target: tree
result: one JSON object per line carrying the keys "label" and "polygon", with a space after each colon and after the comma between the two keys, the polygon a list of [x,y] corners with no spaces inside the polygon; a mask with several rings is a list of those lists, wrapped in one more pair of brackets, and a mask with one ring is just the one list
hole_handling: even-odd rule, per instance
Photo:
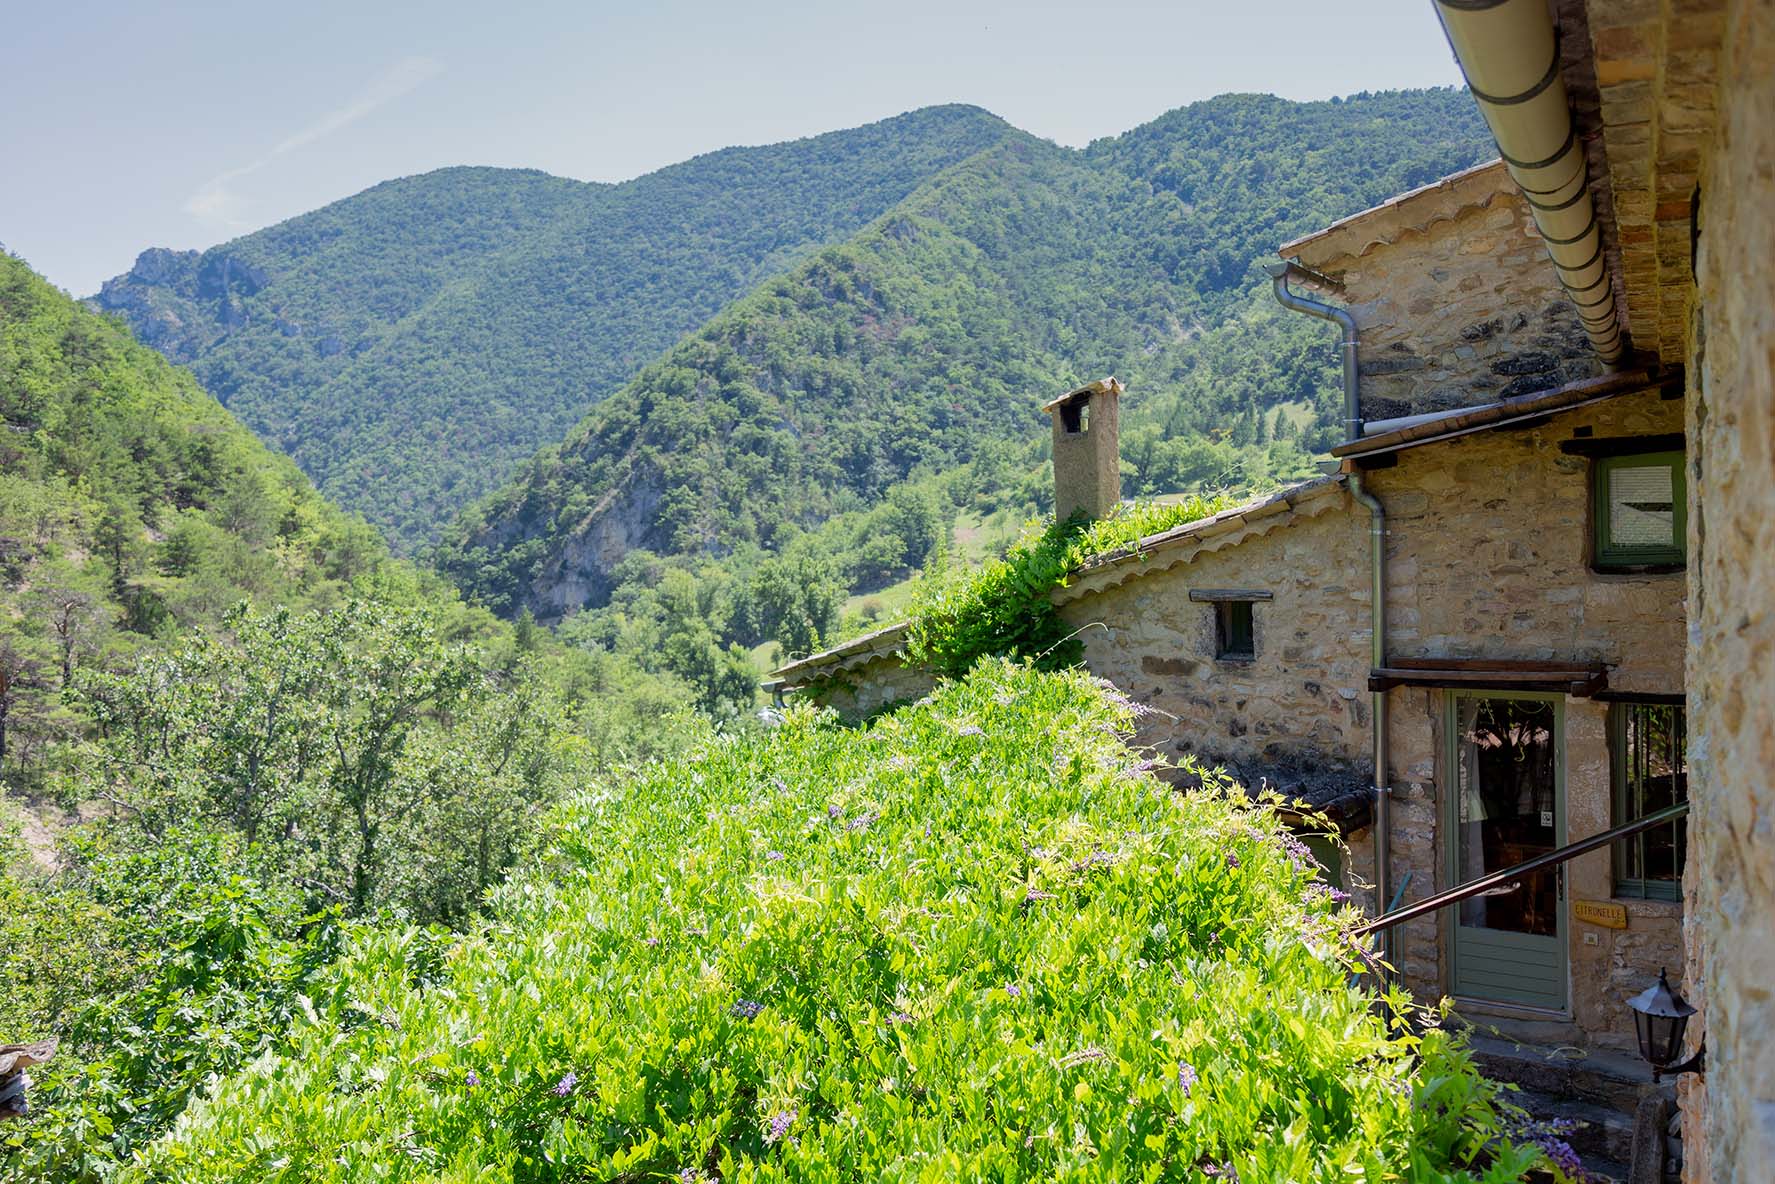
{"label": "tree", "polygon": [[202,634],[170,655],[146,657],[121,674],[87,673],[75,685],[103,732],[97,791],[121,810],[124,824],[155,841],[192,820],[220,824],[265,849],[271,864],[321,898],[345,904],[354,914],[397,903],[424,917],[459,919],[476,910],[480,894],[503,873],[522,846],[532,812],[560,788],[559,705],[527,666],[496,683],[481,652],[442,641],[435,618],[425,611],[354,601],[328,613],[233,611],[225,634]]}

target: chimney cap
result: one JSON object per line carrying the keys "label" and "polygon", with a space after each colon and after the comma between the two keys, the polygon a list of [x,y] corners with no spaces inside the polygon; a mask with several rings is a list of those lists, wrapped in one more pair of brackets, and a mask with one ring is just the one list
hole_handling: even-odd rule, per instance
{"label": "chimney cap", "polygon": [[1077,388],[1042,405],[1042,411],[1051,414],[1063,406],[1077,400],[1088,399],[1093,396],[1104,394],[1119,396],[1124,390],[1123,384],[1112,375]]}

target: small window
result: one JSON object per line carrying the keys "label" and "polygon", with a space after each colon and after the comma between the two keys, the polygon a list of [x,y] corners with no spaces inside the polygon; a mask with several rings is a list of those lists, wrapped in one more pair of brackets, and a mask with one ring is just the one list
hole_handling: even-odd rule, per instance
{"label": "small window", "polygon": [[[1616,824],[1623,824],[1687,800],[1686,767],[1686,731],[1683,707],[1674,703],[1626,702],[1615,704],[1610,717]],[[1621,896],[1649,899],[1680,900],[1686,841],[1686,817],[1620,840],[1615,847],[1616,894]]]}
{"label": "small window", "polygon": [[1600,569],[1682,566],[1685,556],[1686,510],[1682,452],[1663,452],[1600,458],[1595,465],[1596,566]]}
{"label": "small window", "polygon": [[1221,601],[1216,606],[1217,632],[1216,656],[1220,659],[1233,660],[1252,660],[1255,656],[1253,617],[1253,603],[1248,601]]}

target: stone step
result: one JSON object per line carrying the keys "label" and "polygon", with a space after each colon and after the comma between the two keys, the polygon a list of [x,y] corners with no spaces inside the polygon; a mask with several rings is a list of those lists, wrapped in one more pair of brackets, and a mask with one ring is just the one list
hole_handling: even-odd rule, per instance
{"label": "stone step", "polygon": [[1523,1109],[1533,1118],[1544,1120],[1567,1120],[1577,1124],[1576,1129],[1564,1138],[1589,1166],[1595,1161],[1630,1162],[1633,1154],[1635,1120],[1633,1116],[1609,1107],[1557,1097],[1529,1090],[1517,1090],[1508,1095],[1507,1100]]}
{"label": "stone step", "polygon": [[[1653,1085],[1648,1068],[1636,1058],[1608,1050],[1582,1050],[1566,1046],[1543,1046],[1475,1034],[1470,1039],[1476,1064],[1489,1078],[1515,1086],[1506,1099],[1537,1119],[1566,1119],[1578,1125],[1566,1139],[1593,1175],[1622,1184],[1662,1178],[1666,1151],[1662,1117],[1674,1112],[1674,1090],[1670,1084]],[[1633,1175],[1637,1141],[1646,1145],[1638,1154],[1647,1161],[1642,1175]],[[1654,1122],[1645,1133],[1636,1129],[1644,1122]]]}
{"label": "stone step", "polygon": [[1641,1094],[1650,1083],[1650,1069],[1637,1058],[1608,1050],[1579,1050],[1567,1046],[1551,1047],[1519,1043],[1497,1037],[1474,1034],[1470,1041],[1476,1063],[1486,1076],[1550,1097],[1582,1102],[1619,1111],[1630,1119],[1638,1107]]}

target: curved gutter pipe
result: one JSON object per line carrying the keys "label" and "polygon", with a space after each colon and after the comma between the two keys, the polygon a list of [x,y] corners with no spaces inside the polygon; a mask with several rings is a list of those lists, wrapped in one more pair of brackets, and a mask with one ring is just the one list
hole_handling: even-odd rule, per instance
{"label": "curved gutter pipe", "polygon": [[[1300,295],[1287,286],[1291,276],[1336,285],[1295,263],[1280,262],[1266,265],[1277,300],[1284,308],[1338,324],[1340,331],[1346,439],[1352,441],[1362,438],[1358,380],[1358,329],[1353,315],[1343,308]],[[1386,914],[1391,902],[1390,845],[1391,824],[1388,773],[1388,708],[1386,691],[1375,691],[1371,698],[1375,812],[1374,865],[1377,914]],[[1352,496],[1370,512],[1371,582],[1371,664],[1376,669],[1386,667],[1385,562],[1385,511],[1381,502],[1365,486],[1360,471],[1351,471],[1347,477]],[[1394,961],[1394,933],[1390,927],[1382,932],[1383,959],[1390,966]]]}
{"label": "curved gutter pipe", "polygon": [[1606,364],[1618,363],[1626,352],[1626,335],[1606,263],[1602,234],[1588,180],[1586,153],[1576,132],[1561,71],[1558,39],[1546,0],[1432,0],[1440,21],[1481,113],[1490,128],[1507,169],[1523,193],[1550,256],[1594,349]]}
{"label": "curved gutter pipe", "polygon": [[1300,295],[1290,290],[1287,283],[1291,277],[1298,277],[1330,287],[1341,287],[1334,281],[1294,263],[1280,262],[1265,265],[1266,272],[1271,276],[1277,301],[1285,308],[1336,323],[1340,329],[1346,440],[1352,441],[1362,438],[1362,425],[1357,398],[1357,327],[1353,316],[1345,309]]}

